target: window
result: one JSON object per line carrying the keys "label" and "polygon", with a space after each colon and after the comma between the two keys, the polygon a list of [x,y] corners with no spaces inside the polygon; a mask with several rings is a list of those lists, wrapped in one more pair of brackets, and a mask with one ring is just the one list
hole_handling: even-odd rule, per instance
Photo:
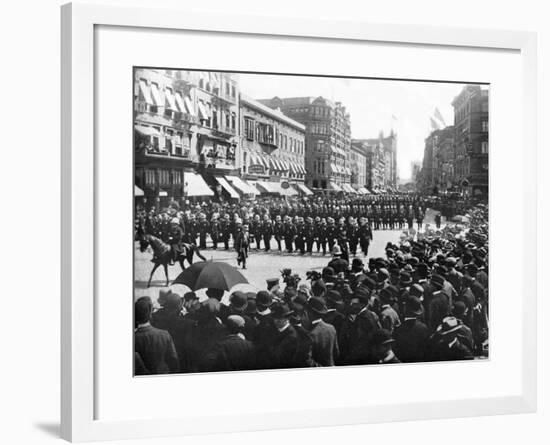
{"label": "window", "polygon": [[232,85],[231,88],[231,95],[234,99],[236,96],[236,89],[234,85]]}
{"label": "window", "polygon": [[225,122],[226,128],[230,128],[230,115],[228,111],[226,112],[225,113]]}
{"label": "window", "polygon": [[254,120],[253,120],[249,118],[245,118],[244,121],[245,133],[245,137],[249,140],[253,141],[254,139]]}
{"label": "window", "polygon": [[226,94],[230,94],[230,86],[229,82],[226,82],[225,85]]}
{"label": "window", "polygon": [[235,112],[231,112],[231,127],[234,131],[236,128],[236,114]]}
{"label": "window", "polygon": [[212,128],[218,128],[218,113],[216,109],[212,109]]}
{"label": "window", "polygon": [[172,184],[181,184],[182,182],[182,176],[181,171],[177,170],[173,170],[172,173]]}
{"label": "window", "polygon": [[488,152],[488,141],[483,141],[481,144],[481,153],[483,154],[487,154]]}
{"label": "window", "polygon": [[486,121],[482,121],[482,132],[488,132],[488,122]]}
{"label": "window", "polygon": [[155,171],[153,170],[147,169],[145,172],[145,181],[146,185],[150,186],[154,186],[155,184]]}

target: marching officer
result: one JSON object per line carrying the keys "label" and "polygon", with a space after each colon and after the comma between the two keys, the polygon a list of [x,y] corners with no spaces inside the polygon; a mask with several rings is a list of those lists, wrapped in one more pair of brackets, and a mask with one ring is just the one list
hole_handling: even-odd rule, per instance
{"label": "marching officer", "polygon": [[224,249],[227,250],[229,249],[229,240],[231,233],[231,225],[230,216],[227,212],[222,219],[220,221],[220,231],[221,241],[222,241],[224,245]]}
{"label": "marching officer", "polygon": [[300,251],[301,255],[305,255],[305,226],[304,221],[302,217],[297,217],[295,218],[296,222],[296,235],[295,242],[296,250]]}
{"label": "marching officer", "polygon": [[270,251],[270,245],[271,239],[273,235],[273,225],[267,214],[264,215],[264,220],[262,226],[262,234],[264,242],[265,249],[266,253]]}
{"label": "marching officer", "polygon": [[315,231],[316,233],[315,227],[313,223],[313,219],[311,217],[307,217],[306,220],[304,231],[304,235],[306,246],[307,251],[310,255],[312,254],[313,246],[315,238]]}
{"label": "marching officer", "polygon": [[195,216],[195,214],[191,212],[189,215],[189,220],[187,226],[187,237],[189,242],[196,245],[196,241],[198,229],[198,225]]}
{"label": "marching officer", "polygon": [[328,243],[328,247],[330,252],[332,252],[334,245],[338,235],[338,231],[333,218],[332,217],[328,217],[327,221],[327,225],[325,233],[326,233],[326,239]]}
{"label": "marching officer", "polygon": [[284,232],[285,246],[288,253],[293,253],[293,243],[296,236],[296,228],[289,216],[285,216]]}
{"label": "marching officer", "polygon": [[209,224],[204,213],[200,213],[199,216],[198,230],[199,232],[199,248],[204,249],[206,249],[206,239],[207,235],[210,231]]}
{"label": "marching officer", "polygon": [[276,240],[278,248],[278,250],[280,253],[282,249],[281,246],[281,242],[284,237],[284,226],[280,215],[275,216],[275,222],[273,226],[273,234]]}
{"label": "marching officer", "polygon": [[262,227],[262,226],[259,215],[255,213],[253,220],[250,225],[250,231],[256,243],[256,248],[258,251],[261,247]]}
{"label": "marching officer", "polygon": [[369,224],[367,218],[360,218],[360,225],[358,231],[360,247],[365,257],[368,255],[369,245],[373,238],[373,234]]}
{"label": "marching officer", "polygon": [[220,239],[221,235],[221,226],[219,221],[217,215],[212,216],[212,221],[210,227],[210,232],[212,240],[213,248],[213,249],[217,249],[217,245]]}
{"label": "marching officer", "polygon": [[349,243],[350,253],[355,256],[357,252],[357,248],[359,241],[359,228],[357,224],[357,220],[350,216],[348,220],[348,225],[347,232]]}

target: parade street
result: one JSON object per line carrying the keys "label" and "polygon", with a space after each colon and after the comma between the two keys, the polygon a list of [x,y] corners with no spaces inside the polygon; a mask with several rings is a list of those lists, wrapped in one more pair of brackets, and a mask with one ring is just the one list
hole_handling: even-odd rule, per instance
{"label": "parade street", "polygon": [[[329,254],[323,255],[314,251],[313,255],[301,255],[297,253],[290,254],[273,251],[267,253],[263,251],[258,251],[252,248],[246,270],[238,268],[249,281],[255,291],[266,288],[266,278],[280,277],[280,271],[284,268],[290,268],[293,273],[297,273],[305,280],[306,271],[313,270],[321,271],[332,258]],[[137,248],[135,254],[135,299],[145,295],[150,296],[155,302],[158,296],[159,289],[165,285],[164,269],[160,268],[155,272],[150,288],[146,288],[148,278],[153,265],[151,264],[152,252],[141,253]],[[384,249],[388,242],[397,243],[402,230],[381,230],[374,232],[374,238],[369,250],[369,257],[385,257]],[[236,252],[232,249],[226,251],[218,248],[218,250],[208,249],[201,252],[208,260],[221,261],[226,262],[237,267]],[[181,271],[179,265],[169,267],[169,277],[172,282]],[[184,286],[174,285],[174,291],[182,294],[188,290]],[[249,286],[243,285],[236,288],[243,290],[252,290]],[[364,258],[362,254],[357,254],[365,263],[369,258]],[[273,239],[272,247],[276,247],[276,243]]]}

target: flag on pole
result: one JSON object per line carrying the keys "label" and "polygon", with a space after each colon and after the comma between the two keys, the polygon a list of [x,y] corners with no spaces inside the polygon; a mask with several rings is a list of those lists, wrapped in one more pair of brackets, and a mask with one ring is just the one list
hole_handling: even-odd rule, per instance
{"label": "flag on pole", "polygon": [[430,117],[430,121],[431,125],[433,131],[441,129],[440,128],[440,126],[438,122],[432,117]]}
{"label": "flag on pole", "polygon": [[436,106],[434,114],[435,118],[443,125],[444,128],[446,125],[445,121],[443,117],[443,116],[438,108]]}

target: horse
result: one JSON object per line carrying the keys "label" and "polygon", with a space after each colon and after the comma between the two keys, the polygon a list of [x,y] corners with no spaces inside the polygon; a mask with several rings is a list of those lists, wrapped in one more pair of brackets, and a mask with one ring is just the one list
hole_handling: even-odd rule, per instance
{"label": "horse", "polygon": [[[151,246],[153,253],[153,259],[151,260],[154,264],[152,271],[151,271],[147,286],[150,287],[151,280],[157,268],[162,265],[165,271],[166,283],[168,287],[169,283],[168,267],[171,263],[173,256],[171,246],[163,241],[159,238],[153,235],[147,234],[143,234],[139,235],[140,251],[145,252],[148,247]],[[176,259],[183,271],[185,268],[184,261],[187,260],[189,265],[193,264],[194,253],[205,262],[206,259],[200,252],[196,245],[191,243],[180,243],[181,249],[177,253]]]}

